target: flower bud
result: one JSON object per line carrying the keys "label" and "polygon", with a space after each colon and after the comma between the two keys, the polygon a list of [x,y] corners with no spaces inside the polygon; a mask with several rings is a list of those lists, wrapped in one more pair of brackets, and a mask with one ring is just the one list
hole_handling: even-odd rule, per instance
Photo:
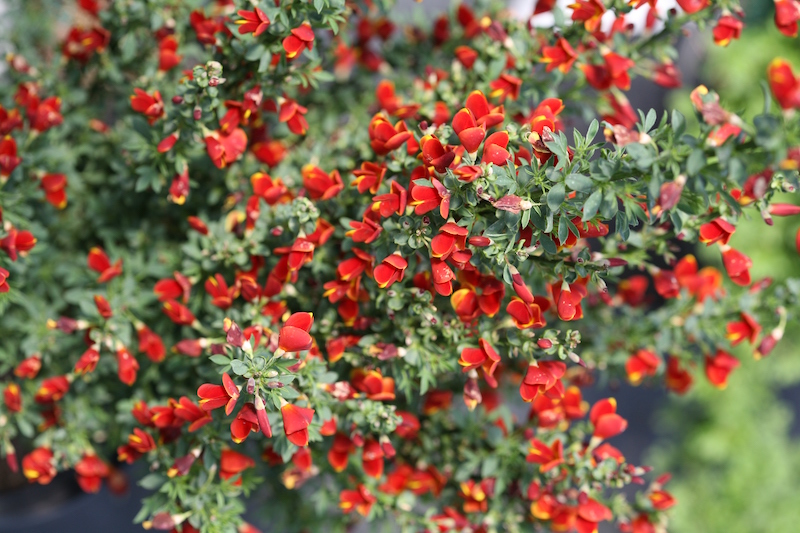
{"label": "flower bud", "polygon": [[183,103],[184,102],[184,98],[182,96],[178,95],[177,95],[172,98],[173,105],[174,104],[179,105]]}
{"label": "flower bud", "polygon": [[193,117],[195,121],[199,121],[202,117],[202,109],[198,106],[196,106],[193,110]]}

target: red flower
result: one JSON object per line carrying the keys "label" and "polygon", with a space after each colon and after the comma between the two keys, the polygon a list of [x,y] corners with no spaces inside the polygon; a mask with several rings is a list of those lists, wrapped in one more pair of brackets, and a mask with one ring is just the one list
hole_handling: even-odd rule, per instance
{"label": "red flower", "polygon": [[138,88],[134,88],[134,95],[130,97],[131,105],[133,110],[147,116],[149,124],[153,124],[164,115],[164,105],[159,91],[154,91],[152,95]]}
{"label": "red flower", "polygon": [[681,362],[677,357],[669,356],[667,361],[666,378],[666,386],[670,389],[679,394],[683,394],[688,391],[692,384],[693,380],[691,373],[681,366]]}
{"label": "red flower", "polygon": [[238,32],[241,34],[253,33],[253,37],[257,37],[267,30],[270,24],[270,20],[264,12],[256,6],[253,11],[239,10],[238,15],[243,18],[235,21],[235,22],[239,27]]}
{"label": "red flower", "polygon": [[594,33],[599,29],[602,16],[605,12],[605,8],[601,0],[577,0],[576,3],[568,6],[573,10],[571,20],[578,22],[583,22],[587,32]]}
{"label": "red flower", "polygon": [[494,495],[494,488],[495,480],[492,478],[487,478],[478,483],[471,479],[467,481],[460,483],[460,489],[459,496],[464,499],[463,509],[465,513],[473,513],[478,512],[485,513],[488,509],[488,499]]}
{"label": "red flower", "polygon": [[172,69],[178,65],[183,57],[177,54],[178,44],[177,40],[173,35],[168,35],[159,41],[159,71],[166,72]]}
{"label": "red flower", "polygon": [[453,293],[452,286],[452,280],[456,277],[452,270],[445,261],[434,258],[431,261],[431,279],[433,283],[434,290],[440,295],[445,296],[449,296]]}
{"label": "red flower", "polygon": [[237,293],[236,287],[229,287],[221,274],[215,274],[215,276],[208,278],[205,283],[205,291],[212,297],[211,304],[223,310],[230,308]]}
{"label": "red flower", "polygon": [[717,218],[711,222],[701,225],[699,233],[699,241],[710,245],[719,242],[720,244],[727,245],[735,230],[735,226],[734,226],[722,218]]}
{"label": "red flower", "polygon": [[706,8],[710,5],[708,0],[677,0],[678,5],[680,6],[682,10],[688,14],[693,14],[702,10]]}
{"label": "red flower", "polygon": [[84,492],[91,493],[95,493],[99,491],[103,479],[109,476],[110,470],[107,464],[92,453],[86,453],[74,467],[77,475],[77,482]]}
{"label": "red flower", "polygon": [[609,52],[603,55],[604,65],[595,65],[587,64],[581,66],[588,83],[597,90],[608,90],[613,86],[623,90],[628,90],[630,87],[630,77],[627,71],[634,66],[634,62],[613,52]]}
{"label": "red flower", "polygon": [[29,106],[27,112],[31,128],[37,131],[42,132],[59,125],[63,122],[63,117],[60,110],[61,106],[61,99],[57,97],[49,97],[34,106]]}
{"label": "red flower", "polygon": [[756,340],[762,329],[761,325],[757,322],[755,318],[745,312],[741,312],[740,316],[742,320],[740,321],[728,323],[726,328],[727,332],[726,337],[731,341],[731,345],[734,346],[746,340],[755,345]]}
{"label": "red flower", "polygon": [[[222,451],[220,462],[220,478],[224,480],[228,480],[240,474],[247,469],[255,467],[255,461],[250,457],[232,450],[227,449]],[[241,479],[238,479],[232,483],[236,485],[241,485]]]}
{"label": "red flower", "polygon": [[188,278],[179,272],[175,271],[172,278],[166,278],[158,281],[154,287],[154,291],[159,301],[172,300],[180,298],[183,300],[183,303],[187,303],[190,295],[191,287],[191,283]]}
{"label": "red flower", "polygon": [[287,152],[285,145],[280,140],[266,140],[264,141],[254,142],[251,146],[251,150],[258,160],[271,167],[278,165],[284,158]]}
{"label": "red flower", "polygon": [[379,370],[374,370],[354,369],[351,375],[351,381],[353,388],[362,393],[369,399],[375,401],[391,401],[395,399],[395,383],[393,378],[389,377],[384,377]]}
{"label": "red flower", "polygon": [[505,165],[511,155],[506,148],[510,139],[507,131],[500,131],[489,135],[484,145],[483,154],[481,164],[492,163],[499,166]]}
{"label": "red flower", "polygon": [[94,300],[97,309],[101,317],[105,319],[109,319],[113,316],[113,312],[109,303],[106,298],[101,295],[94,295]]}
{"label": "red flower", "polygon": [[598,531],[598,523],[602,521],[609,521],[614,518],[610,509],[593,499],[589,498],[583,492],[579,497],[576,522],[575,527],[578,533],[594,533]]}
{"label": "red flower", "polygon": [[563,445],[560,439],[556,439],[550,447],[538,439],[534,438],[530,440],[528,452],[526,459],[527,462],[536,463],[540,465],[539,470],[542,473],[546,473],[564,462],[563,451]]}
{"label": "red flower", "polygon": [[7,178],[22,161],[17,155],[17,145],[15,140],[11,136],[7,135],[0,140],[0,178]]}
{"label": "red flower", "polygon": [[721,247],[723,264],[731,280],[738,285],[743,286],[751,285],[751,278],[749,270],[752,266],[752,260],[747,256],[741,252],[726,245]]}
{"label": "red flower", "polygon": [[549,301],[543,299],[535,298],[533,303],[527,303],[519,297],[513,297],[506,308],[506,312],[510,315],[514,322],[516,327],[520,329],[537,328],[541,328],[545,326],[546,322],[543,317],[543,311],[549,307]]}
{"label": "red flower", "polygon": [[136,381],[137,373],[139,369],[139,365],[137,360],[133,356],[124,346],[116,350],[118,365],[118,376],[120,381],[130,386]]}
{"label": "red flower", "polygon": [[731,15],[724,15],[717,20],[717,24],[713,30],[713,35],[715,43],[720,46],[727,46],[732,40],[740,38],[742,30],[744,26],[743,22],[739,20]]}
{"label": "red flower", "polygon": [[89,348],[84,352],[76,363],[73,371],[78,374],[90,373],[94,371],[99,360],[100,356],[98,351],[94,348]]}
{"label": "red flower", "polygon": [[35,394],[34,399],[37,403],[46,404],[59,401],[69,391],[70,382],[67,376],[56,376],[43,380]]}
{"label": "red flower", "polygon": [[491,109],[485,95],[481,91],[477,90],[470,93],[466,99],[465,106],[473,115],[478,125],[483,125],[487,129],[504,122],[504,110],[502,105]]}
{"label": "red flower", "polygon": [[35,449],[23,458],[22,463],[22,467],[23,473],[29,482],[37,482],[42,485],[49,484],[56,474],[53,453],[49,448],[44,447],[40,447]]}
{"label": "red flower", "polygon": [[362,194],[368,191],[373,194],[376,194],[383,180],[387,170],[385,166],[370,162],[363,162],[360,169],[353,171],[353,175],[357,178],[349,185],[357,187],[358,191]]}
{"label": "red flower", "polygon": [[474,64],[478,57],[478,52],[468,46],[461,45],[457,47],[454,52],[458,60],[466,69],[471,70]]}
{"label": "red flower", "polygon": [[491,91],[489,95],[492,98],[497,98],[502,103],[508,96],[513,100],[518,100],[522,83],[522,80],[514,76],[503,73],[499,77],[499,78],[489,83]]}
{"label": "red flower", "polygon": [[723,389],[727,387],[727,381],[730,374],[733,370],[740,366],[739,360],[727,352],[718,349],[715,356],[705,356],[705,369],[706,375],[710,383],[719,389]]}
{"label": "red flower", "polygon": [[654,376],[656,373],[661,363],[660,358],[654,353],[648,350],[641,349],[630,356],[626,363],[625,368],[630,382],[635,385],[639,384],[644,376]]}
{"label": "red flower", "polygon": [[774,18],[776,26],[780,32],[789,37],[797,37],[798,33],[798,21],[800,21],[800,4],[795,0],[775,0],[775,14]]}
{"label": "red flower", "polygon": [[38,355],[33,355],[20,362],[14,369],[14,375],[20,378],[27,379],[34,379],[37,375],[41,368],[41,359]]}
{"label": "red flower", "polygon": [[88,254],[87,263],[89,268],[100,274],[97,281],[99,283],[105,283],[122,274],[122,260],[119,259],[112,265],[107,255],[103,249],[99,247],[93,247]]}
{"label": "red flower", "polygon": [[0,136],[5,136],[15,129],[22,128],[23,121],[20,113],[18,109],[13,109],[7,110],[0,104]]}
{"label": "red flower", "polygon": [[209,231],[207,226],[202,220],[195,216],[188,216],[187,220],[191,228],[202,235],[208,235]]}
{"label": "red flower", "polygon": [[350,237],[356,242],[362,242],[366,244],[374,242],[379,236],[383,228],[379,225],[377,221],[370,217],[372,211],[367,211],[364,216],[361,222],[357,221],[351,221],[349,224],[352,229],[346,232],[346,236]]}
{"label": "red flower", "polygon": [[303,185],[306,189],[309,197],[313,200],[328,200],[334,198],[343,190],[344,186],[343,182],[338,170],[332,171],[330,175],[315,166],[309,164],[302,167],[302,171]]}
{"label": "red flower", "polygon": [[362,452],[362,465],[365,475],[378,479],[383,475],[384,463],[384,452],[379,442],[373,439],[366,439]]}
{"label": "red flower", "polygon": [[409,204],[415,208],[414,212],[418,215],[422,215],[439,207],[439,212],[443,219],[447,220],[449,214],[450,198],[450,193],[435,176],[431,181],[432,187],[421,185],[416,185],[412,183],[411,191],[412,202]]}
{"label": "red flower", "polygon": [[556,68],[563,73],[568,73],[578,56],[574,49],[567,40],[562,37],[557,40],[555,46],[544,46],[542,49],[542,57],[539,61],[547,64],[546,71],[550,72]]}
{"label": "red flower", "polygon": [[781,108],[785,109],[800,108],[800,78],[795,77],[792,68],[786,60],[780,58],[776,58],[770,63],[767,73],[771,89]]}
{"label": "red flower", "polygon": [[355,447],[351,440],[344,433],[336,433],[334,437],[333,442],[327,456],[328,460],[332,467],[336,472],[342,472],[347,466],[349,459],[349,455],[353,452]]}
{"label": "red flower", "polygon": [[46,200],[58,209],[63,209],[67,204],[67,197],[65,189],[67,184],[67,177],[63,174],[46,174],[41,178],[40,187],[45,193]]}
{"label": "red flower", "polygon": [[596,446],[601,441],[615,436],[625,431],[628,424],[626,420],[616,413],[616,402],[614,398],[606,398],[595,403],[590,412],[589,416],[591,424],[594,426],[592,441]]}
{"label": "red flower", "polygon": [[390,115],[403,119],[413,117],[421,106],[418,104],[405,105],[395,93],[395,87],[394,83],[388,80],[382,80],[378,85],[376,89],[376,97],[379,103],[380,107]]}
{"label": "red flower", "polygon": [[408,130],[405,124],[402,120],[392,125],[383,113],[378,113],[371,119],[368,130],[371,145],[374,152],[378,155],[385,155],[401,147],[412,139],[412,134]]}
{"label": "red flower", "polygon": [[359,484],[357,490],[342,490],[340,494],[340,501],[339,506],[346,515],[354,511],[365,517],[369,514],[372,506],[377,500],[367,488],[363,484]]}
{"label": "red flower", "polygon": [[520,394],[523,400],[527,402],[531,401],[540,393],[546,393],[552,390],[559,396],[563,396],[563,385],[560,378],[566,373],[566,364],[559,361],[539,361],[538,363],[529,365],[525,376],[520,386]]}
{"label": "red flower", "polygon": [[653,81],[659,85],[666,88],[680,88],[682,85],[682,80],[681,73],[673,62],[667,61],[656,68],[653,74]]}
{"label": "red flower", "polygon": [[313,343],[313,340],[309,333],[313,323],[313,314],[306,312],[298,312],[291,315],[285,322],[279,333],[279,338],[278,343],[280,349],[286,352],[297,352],[310,349]]}
{"label": "red flower", "polygon": [[65,57],[84,63],[88,61],[92,54],[102,52],[110,40],[110,33],[106,30],[98,26],[85,30],[75,27],[71,28],[63,45],[62,52]]}
{"label": "red flower", "polygon": [[286,53],[287,59],[291,60],[298,56],[304,49],[313,50],[314,34],[312,27],[307,23],[303,23],[302,25],[291,30],[291,34],[283,40],[283,47]]}
{"label": "red flower", "polygon": [[136,327],[138,337],[139,345],[138,347],[139,351],[145,353],[150,360],[157,363],[163,361],[165,354],[165,348],[161,337],[144,324],[141,324]]}
{"label": "red flower", "polygon": [[404,276],[405,270],[408,266],[408,262],[399,253],[395,253],[388,256],[374,269],[373,276],[376,282],[380,288],[387,288],[397,281],[402,281]]}
{"label": "red flower", "polygon": [[298,135],[305,135],[308,129],[308,123],[304,116],[307,112],[307,108],[301,106],[292,99],[287,99],[280,105],[279,116],[279,121],[287,124],[290,131]]}
{"label": "red flower", "polygon": [[288,440],[297,446],[302,447],[308,445],[309,440],[308,427],[313,419],[314,409],[301,407],[287,403],[281,407],[281,411],[284,427],[284,431]]}
{"label": "red flower", "polygon": [[169,300],[163,303],[162,311],[176,324],[190,326],[196,322],[196,319],[192,312],[185,306],[175,300]]}
{"label": "red flower", "polygon": [[8,410],[13,413],[20,412],[22,407],[20,388],[16,383],[9,383],[4,390],[4,402]]}
{"label": "red flower", "polygon": [[453,119],[452,124],[453,129],[458,136],[461,143],[470,154],[476,153],[485,136],[486,131],[484,125],[478,126],[477,122],[472,112],[468,108],[464,108],[457,112]]}
{"label": "red flower", "polygon": [[28,252],[35,246],[37,240],[30,231],[25,230],[19,231],[11,225],[7,230],[7,236],[0,240],[0,247],[9,257],[12,261],[16,261],[19,255],[26,256]]}
{"label": "red flower", "polygon": [[379,213],[382,217],[387,218],[395,214],[402,216],[405,212],[407,205],[407,200],[408,194],[406,189],[400,185],[398,181],[393,180],[390,185],[390,192],[386,194],[378,195],[372,198],[373,203],[370,209]]}
{"label": "red flower", "polygon": [[0,266],[0,294],[7,293],[10,289],[10,287],[7,280],[10,275],[8,271]]}
{"label": "red flower", "polygon": [[222,169],[239,159],[246,150],[248,140],[246,134],[242,128],[236,128],[231,130],[228,134],[223,134],[218,131],[214,131],[207,135],[204,140],[206,145],[207,152],[214,165],[218,168]]}
{"label": "red flower", "polygon": [[222,374],[222,385],[206,384],[201,385],[197,390],[197,394],[200,399],[199,404],[202,409],[206,411],[210,411],[218,408],[224,406],[226,415],[230,415],[233,410],[240,395],[239,390],[227,373]]}
{"label": "red flower", "polygon": [[259,432],[259,423],[254,404],[251,402],[246,402],[231,424],[230,429],[231,437],[234,442],[239,444],[247,438],[251,432]]}

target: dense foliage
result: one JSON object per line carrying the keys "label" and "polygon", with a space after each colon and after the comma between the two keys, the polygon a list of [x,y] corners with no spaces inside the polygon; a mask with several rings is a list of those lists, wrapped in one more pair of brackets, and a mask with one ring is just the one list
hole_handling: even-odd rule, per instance
{"label": "dense foliage", "polygon": [[[36,27],[16,26],[0,103],[0,204],[2,211],[0,286],[0,373],[7,375],[0,421],[0,452],[18,469],[16,446],[34,444],[19,462],[28,480],[47,484],[59,470],[74,468],[81,486],[90,492],[120,477],[112,462],[147,462],[151,472],[139,482],[153,490],[138,518],[147,528],[208,532],[244,530],[242,497],[257,487],[268,489],[271,520],[287,530],[344,527],[358,516],[390,520],[408,531],[517,531],[535,527],[587,533],[611,519],[632,533],[663,532],[674,499],[647,467],[631,465],[609,441],[628,427],[611,397],[587,406],[580,389],[599,377],[623,376],[634,384],[655,379],[682,395],[701,371],[718,388],[740,364],[730,347],[746,343],[757,358],[769,355],[799,310],[800,280],[750,279],[751,258],[728,243],[741,219],[798,215],[800,207],[772,199],[798,187],[800,82],[785,59],[771,62],[763,112],[749,121],[726,109],[714,92],[701,85],[689,95],[701,126],[691,131],[682,113],[634,112],[624,94],[637,74],[669,88],[681,85],[673,44],[686,23],[695,22],[723,46],[742,34],[741,13],[729,2],[679,0],[680,10],[661,11],[656,0],[631,3],[579,0],[569,12],[539,1],[534,14],[554,13],[551,28],[511,19],[494,5],[456,6],[426,27],[404,26],[373,3],[128,0],[80,0],[74,8],[47,2],[11,2],[14,20],[37,20]],[[719,250],[724,272],[680,253],[682,243],[700,242]],[[798,1],[777,1],[775,23],[788,38],[797,35]],[[634,31],[625,18],[632,9],[648,11],[643,30]],[[644,484],[635,499],[623,487]]]}

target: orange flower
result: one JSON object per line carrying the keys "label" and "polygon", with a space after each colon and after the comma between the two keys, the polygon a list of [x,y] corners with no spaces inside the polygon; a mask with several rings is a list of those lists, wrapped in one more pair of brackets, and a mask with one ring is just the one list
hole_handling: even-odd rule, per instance
{"label": "orange flower", "polygon": [[206,411],[200,408],[187,397],[183,396],[179,400],[178,404],[174,406],[173,412],[174,416],[190,423],[188,430],[190,432],[196,431],[205,425],[213,421],[211,415]]}
{"label": "orange flower", "polygon": [[450,197],[450,193],[439,180],[434,177],[431,180],[432,187],[421,185],[417,185],[412,182],[412,186],[410,191],[412,199],[410,205],[415,208],[414,212],[418,215],[422,215],[439,207],[439,212],[443,219],[447,220],[449,213]]}
{"label": "orange flower", "polygon": [[90,249],[87,261],[89,268],[101,274],[98,278],[98,283],[105,283],[122,274],[122,259],[119,259],[112,265],[107,255],[103,249],[99,247],[94,247]]}
{"label": "orange flower", "polygon": [[376,370],[354,369],[351,374],[351,383],[354,389],[362,393],[369,399],[375,401],[391,401],[395,399],[395,383],[393,378],[383,376],[380,370]]}
{"label": "orange flower", "polygon": [[502,73],[499,78],[489,83],[491,91],[489,95],[492,98],[497,98],[502,103],[508,96],[513,100],[517,100],[519,97],[520,91],[522,84],[522,80],[514,76],[508,74]]}
{"label": "orange flower", "polygon": [[348,463],[350,454],[354,451],[355,447],[351,440],[344,433],[336,433],[334,437],[333,442],[327,456],[328,460],[332,467],[337,472],[342,472],[346,467]]}
{"label": "orange flower", "polygon": [[752,260],[747,256],[741,252],[726,245],[721,247],[723,264],[731,280],[738,285],[743,286],[751,285],[751,278],[749,270],[752,266]]}
{"label": "orange flower", "polygon": [[225,310],[231,307],[233,300],[237,295],[237,291],[236,286],[229,288],[221,274],[215,274],[215,276],[208,278],[205,283],[205,291],[212,297],[211,304],[221,309]]}
{"label": "orange flower", "polygon": [[181,298],[183,303],[187,303],[190,295],[191,287],[191,283],[189,279],[179,272],[175,271],[172,278],[166,278],[158,281],[154,287],[154,292],[160,301],[173,300]]}
{"label": "orange flower", "polygon": [[40,447],[35,449],[23,458],[22,463],[22,467],[23,473],[30,483],[37,482],[42,485],[49,484],[56,474],[56,470],[53,458],[53,452],[48,448],[44,447]]}
{"label": "orange flower", "polygon": [[308,129],[308,123],[305,117],[307,109],[291,99],[284,99],[284,102],[280,105],[279,116],[279,121],[287,124],[290,131],[298,135],[305,135]]}
{"label": "orange flower", "polygon": [[362,452],[362,465],[365,475],[378,479],[383,475],[384,465],[384,452],[378,441],[371,439],[367,439],[364,444]]}
{"label": "orange flower", "polygon": [[380,213],[381,217],[387,218],[395,214],[402,216],[405,212],[407,205],[407,190],[403,187],[394,179],[390,185],[390,192],[386,194],[378,195],[372,198],[373,203],[370,210]]}
{"label": "orange flower", "polygon": [[378,164],[370,162],[362,162],[360,169],[354,170],[352,174],[356,177],[349,185],[355,186],[361,194],[368,191],[373,194],[376,194],[383,180],[387,170],[383,164]]}
{"label": "orange flower", "polygon": [[239,444],[247,438],[251,432],[259,432],[259,426],[255,405],[251,402],[247,402],[243,406],[230,426],[231,439],[236,443]]}
{"label": "orange flower", "polygon": [[473,113],[468,108],[464,108],[457,112],[453,119],[452,124],[453,129],[458,136],[460,141],[463,146],[470,154],[474,154],[478,149],[484,138],[486,133],[485,125],[478,125]]}
{"label": "orange flower", "polygon": [[457,47],[454,51],[455,55],[458,60],[466,69],[471,70],[474,64],[478,57],[478,52],[468,46],[462,45]]}
{"label": "orange flower", "polygon": [[[549,307],[549,301],[542,298],[535,298],[534,303],[528,304],[518,297],[513,297],[506,308],[506,312],[510,315],[518,329],[539,328],[543,327],[547,324],[543,317],[543,311]],[[546,306],[541,307],[540,303]]]}
{"label": "orange flower", "polygon": [[157,363],[163,361],[166,353],[163,341],[159,335],[152,331],[149,327],[144,324],[139,324],[136,328],[139,344],[138,348],[140,352],[145,353],[150,360]]}
{"label": "orange flower", "polygon": [[301,407],[286,402],[281,408],[281,412],[284,426],[284,431],[288,440],[297,446],[302,447],[308,445],[309,440],[308,427],[313,419],[314,409]]}
{"label": "orange flower", "polygon": [[213,164],[218,168],[222,169],[239,159],[246,150],[248,139],[244,130],[240,128],[235,128],[224,134],[219,131],[210,132],[204,139],[206,145],[207,153]]}
{"label": "orange flower", "polygon": [[373,275],[376,282],[380,288],[387,288],[397,281],[402,281],[404,276],[405,271],[408,266],[408,262],[398,253],[387,256],[374,270]]}
{"label": "orange flower", "polygon": [[629,90],[631,81],[628,70],[634,66],[634,62],[613,52],[609,52],[603,55],[604,65],[597,65],[589,64],[581,65],[581,68],[589,84],[596,89],[601,91],[610,89],[612,86],[624,90]]}

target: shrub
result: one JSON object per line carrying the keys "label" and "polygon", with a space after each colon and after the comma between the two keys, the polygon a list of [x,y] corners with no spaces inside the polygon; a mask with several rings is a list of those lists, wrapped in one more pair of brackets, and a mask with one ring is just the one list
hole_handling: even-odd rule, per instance
{"label": "shrub", "polygon": [[[14,443],[34,442],[20,464],[30,482],[48,483],[59,470],[74,468],[81,487],[90,492],[119,477],[112,461],[146,462],[151,472],[139,482],[153,492],[136,518],[147,528],[181,531],[245,531],[243,495],[264,486],[272,522],[291,529],[344,527],[358,516],[391,520],[405,530],[518,531],[536,524],[556,530],[596,531],[600,522],[614,520],[633,533],[663,531],[674,499],[647,467],[631,465],[609,441],[628,427],[612,397],[587,406],[580,389],[599,377],[623,375],[631,382],[658,381],[682,395],[701,371],[720,389],[740,363],[729,347],[748,343],[754,356],[767,357],[798,310],[799,281],[751,280],[749,256],[728,244],[739,220],[756,213],[766,221],[800,212],[795,205],[772,202],[775,193],[797,190],[800,159],[800,83],[785,60],[770,63],[764,112],[748,122],[725,108],[716,94],[701,85],[689,97],[701,122],[693,135],[681,113],[634,112],[624,94],[636,73],[670,88],[680,85],[673,44],[685,24],[695,22],[723,46],[740,36],[743,24],[727,3],[678,1],[681,11],[659,12],[656,1],[635,3],[649,12],[643,32],[633,32],[624,19],[633,6],[580,0],[570,14],[541,1],[534,14],[553,11],[555,26],[543,29],[509,18],[495,6],[457,6],[425,27],[399,27],[387,15],[388,5],[321,0],[311,2],[79,1],[77,10],[14,2],[14,50],[8,57],[9,96],[0,109],[2,190],[2,372],[9,374],[0,421],[2,452],[13,469],[18,467]],[[680,252],[679,242],[712,245],[720,252],[725,273]],[[800,8],[795,0],[776,2],[779,31],[795,35]],[[52,40],[44,30],[67,14],[73,25]],[[621,488],[646,484],[635,498]],[[600,24],[608,10],[614,24]]]}

